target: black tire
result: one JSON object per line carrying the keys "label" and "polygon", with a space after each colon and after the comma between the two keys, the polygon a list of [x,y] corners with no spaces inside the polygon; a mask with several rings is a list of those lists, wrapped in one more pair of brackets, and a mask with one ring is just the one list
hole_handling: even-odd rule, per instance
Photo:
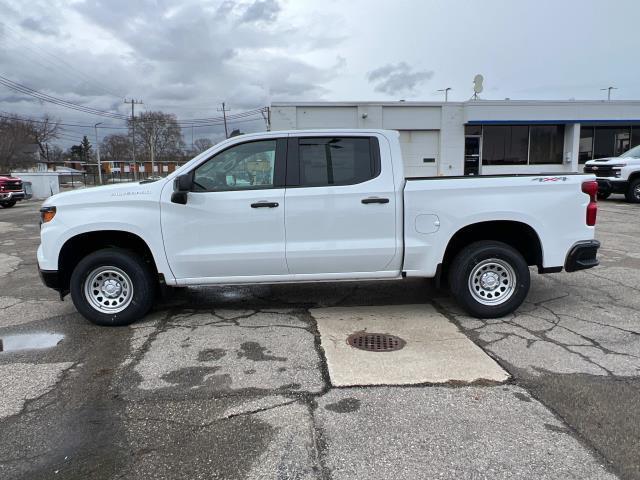
{"label": "black tire", "polygon": [[[79,312],[92,323],[103,326],[121,326],[128,325],[143,317],[152,307],[156,295],[157,283],[151,270],[142,258],[126,250],[118,248],[108,248],[91,253],[83,258],[76,266],[71,276],[70,291],[73,303]],[[114,312],[108,311],[102,311],[92,304],[91,292],[85,293],[85,283],[90,275],[94,275],[96,271],[101,271],[101,267],[109,267],[124,273],[127,278],[122,284],[131,284],[131,290],[129,290],[128,305],[123,310]],[[94,297],[100,299],[99,290],[94,290]],[[104,296],[106,304],[111,301]],[[119,308],[119,306],[111,307],[107,306],[106,309],[113,308]],[[115,302],[120,299],[116,297]],[[110,274],[105,274],[106,278]],[[127,291],[125,286],[125,296]]]}
{"label": "black tire", "polygon": [[[453,295],[461,306],[470,314],[478,318],[498,318],[513,312],[521,305],[528,293],[530,286],[530,273],[527,263],[521,254],[511,246],[499,241],[479,241],[466,246],[454,259],[449,270],[449,284]],[[483,288],[481,282],[487,282],[487,289]],[[484,294],[483,301],[477,299]],[[472,284],[476,293],[472,293]]]}
{"label": "black tire", "polygon": [[631,181],[627,192],[625,196],[627,201],[631,203],[640,203],[640,178]]}
{"label": "black tire", "polygon": [[0,203],[0,205],[4,208],[9,208],[14,207],[17,202],[17,200],[8,200],[10,201]]}
{"label": "black tire", "polygon": [[605,200],[610,197],[611,193],[609,192],[604,193],[598,192],[597,196],[598,200]]}

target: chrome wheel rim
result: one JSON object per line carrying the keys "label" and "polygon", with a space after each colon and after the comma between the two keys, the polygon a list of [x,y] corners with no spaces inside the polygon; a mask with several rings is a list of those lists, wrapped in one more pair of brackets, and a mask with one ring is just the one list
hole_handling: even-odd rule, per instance
{"label": "chrome wheel rim", "polygon": [[109,314],[121,312],[129,306],[133,298],[133,285],[129,276],[122,270],[116,267],[110,266],[103,266],[97,268],[90,273],[87,277],[84,284],[84,293],[86,299],[94,309],[100,312]]}
{"label": "chrome wheel rim", "polygon": [[473,268],[469,276],[468,285],[469,290],[475,300],[484,305],[500,305],[507,301],[514,294],[516,283],[516,275],[514,269],[506,261],[495,258],[490,258],[482,261]]}
{"label": "chrome wheel rim", "polygon": [[635,186],[635,187],[633,192],[636,199],[640,200],[640,185]]}

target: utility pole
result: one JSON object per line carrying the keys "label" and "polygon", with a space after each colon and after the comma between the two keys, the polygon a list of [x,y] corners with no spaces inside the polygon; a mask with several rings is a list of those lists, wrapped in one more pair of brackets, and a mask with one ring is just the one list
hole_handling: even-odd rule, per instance
{"label": "utility pole", "polygon": [[99,182],[101,186],[103,184],[101,168],[100,149],[99,141],[98,136],[98,125],[102,124],[104,122],[99,122],[94,125],[95,130],[96,148],[97,160],[98,170]]}
{"label": "utility pole", "polygon": [[607,91],[607,101],[611,101],[611,92],[612,90],[616,90],[617,88],[612,86],[608,86],[610,87],[599,89],[602,91]]}
{"label": "utility pole", "polygon": [[453,89],[451,87],[447,87],[443,89],[439,89],[436,91],[440,92],[444,92],[445,96],[445,102],[449,101],[448,100],[448,92]]}
{"label": "utility pole", "polygon": [[222,102],[222,109],[218,109],[218,111],[222,111],[223,115],[224,124],[225,132],[225,138],[229,138],[228,133],[227,121],[226,116],[226,112],[228,111],[230,111],[225,108],[225,102]]}
{"label": "utility pole", "polygon": [[150,148],[151,162],[151,177],[155,176],[155,149],[156,133],[155,130],[152,136]]}
{"label": "utility pole", "polygon": [[264,107],[261,109],[261,113],[266,124],[266,129],[267,131],[271,131],[271,112],[270,107]]}
{"label": "utility pole", "polygon": [[125,98],[124,103],[131,103],[131,110],[132,132],[132,158],[134,169],[134,180],[137,180],[137,166],[136,162],[135,139],[135,121],[134,104],[143,104],[142,100],[136,100],[132,98],[130,101],[126,100]]}

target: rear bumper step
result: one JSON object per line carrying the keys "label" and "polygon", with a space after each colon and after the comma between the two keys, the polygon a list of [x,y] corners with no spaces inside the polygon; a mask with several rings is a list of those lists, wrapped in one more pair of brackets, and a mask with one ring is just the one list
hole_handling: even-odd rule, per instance
{"label": "rear bumper step", "polygon": [[600,263],[597,258],[597,252],[600,246],[600,242],[596,240],[588,240],[576,243],[568,253],[565,264],[565,271],[570,272],[591,268],[596,266]]}

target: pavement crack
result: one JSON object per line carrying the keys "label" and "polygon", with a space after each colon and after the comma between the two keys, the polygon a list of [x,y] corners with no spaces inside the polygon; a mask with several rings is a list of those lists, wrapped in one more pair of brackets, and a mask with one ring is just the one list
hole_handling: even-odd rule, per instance
{"label": "pavement crack", "polygon": [[247,411],[230,414],[226,416],[222,417],[222,419],[232,419],[237,417],[253,415],[293,404],[299,402],[298,398],[279,404]]}

